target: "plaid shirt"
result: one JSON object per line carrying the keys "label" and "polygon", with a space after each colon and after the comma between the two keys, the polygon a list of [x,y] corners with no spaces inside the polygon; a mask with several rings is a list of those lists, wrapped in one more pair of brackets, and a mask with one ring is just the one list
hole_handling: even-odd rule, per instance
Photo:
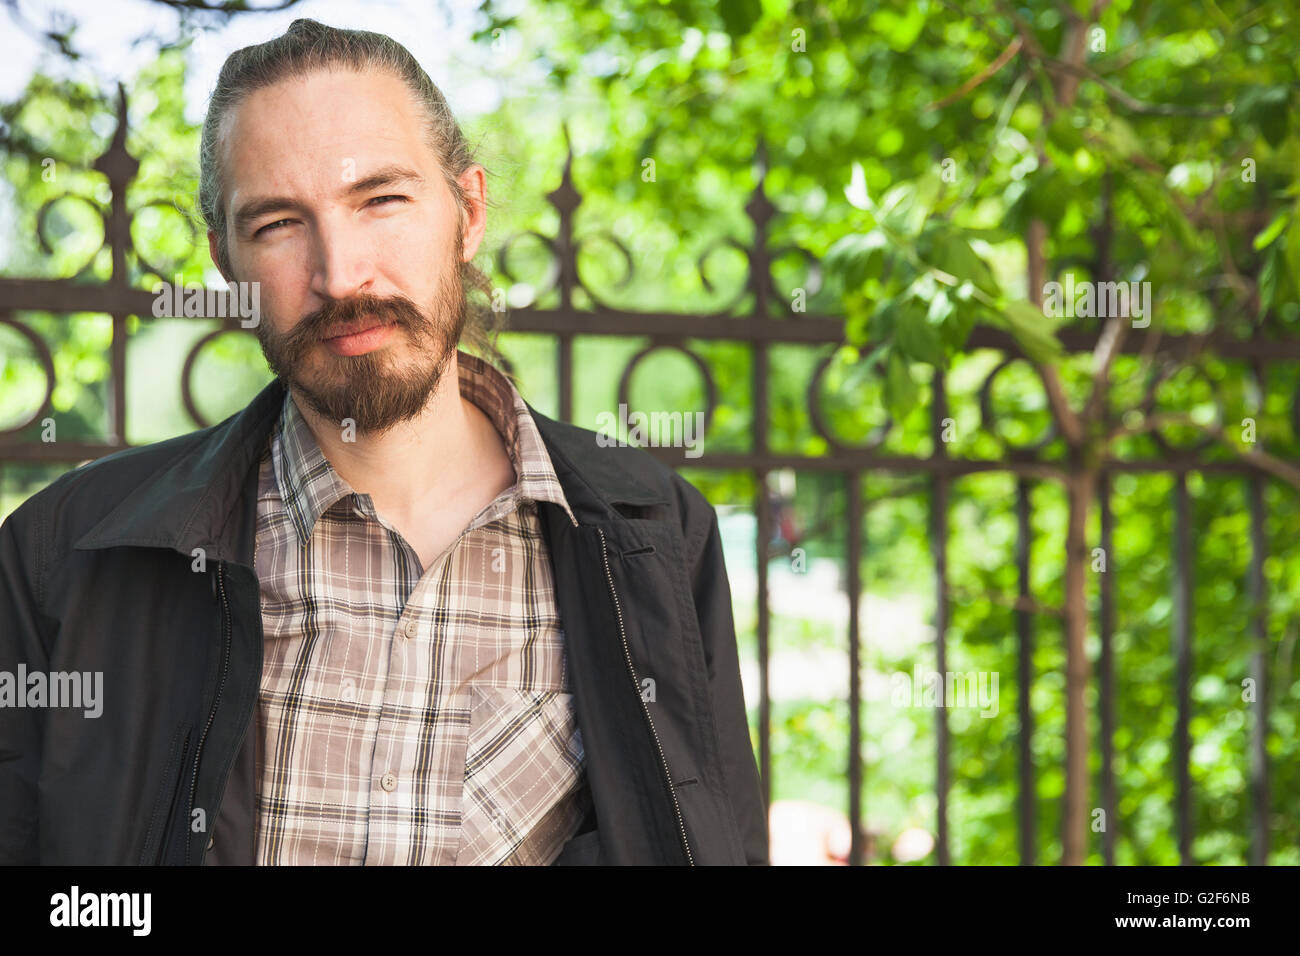
{"label": "plaid shirt", "polygon": [[434,564],[424,570],[411,546],[376,512],[369,495],[355,492],[328,463],[289,394],[261,461],[255,555],[264,629],[264,663],[258,710],[258,864],[472,865],[550,863],[577,829],[590,806],[582,745],[566,671],[564,635],[556,606],[549,552],[539,524],[536,500],[559,503],[576,524],[539,433],[515,387],[495,367],[459,351],[459,391],[487,414],[504,440],[518,480],[480,512]]}

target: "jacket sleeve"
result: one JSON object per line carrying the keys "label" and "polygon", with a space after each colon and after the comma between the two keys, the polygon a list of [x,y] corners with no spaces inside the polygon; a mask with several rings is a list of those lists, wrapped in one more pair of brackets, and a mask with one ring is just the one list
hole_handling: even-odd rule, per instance
{"label": "jacket sleeve", "polygon": [[[32,519],[33,503],[22,506],[0,525],[0,680],[10,685],[0,693],[26,694],[26,687],[17,685],[19,665],[25,665],[26,672],[47,671],[47,655],[39,633],[40,614],[32,570],[40,538],[25,528]],[[41,747],[40,709],[12,706],[13,701],[0,698],[6,704],[0,707],[0,865],[33,865],[39,863],[39,835],[36,797]]]}
{"label": "jacket sleeve", "polygon": [[692,502],[687,519],[687,540],[703,538],[692,562],[691,575],[693,594],[708,670],[708,677],[729,797],[741,834],[748,865],[770,865],[767,811],[763,803],[762,790],[749,729],[739,665],[733,618],[731,592],[725,565],[716,511],[693,486],[686,499]]}

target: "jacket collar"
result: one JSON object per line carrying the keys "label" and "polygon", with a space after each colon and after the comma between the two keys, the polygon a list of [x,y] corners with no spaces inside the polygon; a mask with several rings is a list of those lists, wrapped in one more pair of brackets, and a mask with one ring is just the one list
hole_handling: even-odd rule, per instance
{"label": "jacket collar", "polygon": [[[207,560],[251,563],[250,516],[254,513],[257,467],[288,394],[282,382],[275,378],[244,409],[217,425],[158,444],[157,449],[174,443],[179,451],[155,470],[134,481],[136,485],[112,510],[73,545],[78,551],[127,546],[171,548],[189,557],[201,548]],[[668,497],[621,464],[626,458],[598,448],[591,431],[551,419],[524,402],[538,428],[568,502],[579,523],[619,519],[616,503],[638,506],[670,504]],[[85,467],[92,469],[140,450],[131,448]]]}

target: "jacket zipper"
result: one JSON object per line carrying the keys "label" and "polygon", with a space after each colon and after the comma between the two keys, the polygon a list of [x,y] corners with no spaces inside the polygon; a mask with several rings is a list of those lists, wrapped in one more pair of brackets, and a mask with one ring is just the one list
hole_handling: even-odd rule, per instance
{"label": "jacket zipper", "polygon": [[615,588],[609,564],[605,535],[602,528],[596,527],[602,542],[602,555],[606,577],[615,608],[628,671],[633,682],[634,690],[641,705],[654,740],[663,777],[672,801],[680,832],[681,842],[686,854],[689,865],[694,866],[693,856],[688,841],[684,822],[660,741],[647,705],[641,693],[641,689],[631,657],[619,600]]}
{"label": "jacket zipper", "polygon": [[[188,756],[192,733],[187,729],[183,742],[176,768],[167,777],[168,782],[174,781],[170,800],[158,841],[158,845],[154,859],[154,865],[163,865],[169,841],[169,835],[175,823],[175,813],[179,799],[183,791],[183,782],[185,767],[185,761]],[[145,863],[142,857],[141,864]]]}
{"label": "jacket zipper", "polygon": [[217,578],[217,585],[222,605],[223,634],[224,638],[221,675],[212,707],[196,750],[194,767],[186,816],[186,844],[185,863],[189,866],[191,855],[191,841],[189,833],[194,802],[196,797],[198,773],[205,741],[219,705],[229,669],[229,654],[232,637],[229,604],[224,582],[224,569],[225,561],[218,563]]}

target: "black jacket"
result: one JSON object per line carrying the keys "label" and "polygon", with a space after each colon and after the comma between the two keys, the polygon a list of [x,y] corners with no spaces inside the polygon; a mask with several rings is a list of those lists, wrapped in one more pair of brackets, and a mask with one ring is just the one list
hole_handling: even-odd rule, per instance
{"label": "black jacket", "polygon": [[[81,708],[0,706],[0,864],[253,864],[255,843],[255,713],[262,667],[261,598],[253,564],[258,457],[280,410],[285,390],[277,379],[243,410],[218,425],[162,442],[121,451],[68,472],[20,506],[0,527],[0,672],[103,672],[102,715],[90,718]],[[767,821],[742,696],[729,588],[715,511],[695,487],[641,449],[597,446],[595,432],[549,419],[530,407],[579,526],[551,502],[537,502],[550,554],[597,828],[572,838],[557,862],[628,864],[768,864]]]}

